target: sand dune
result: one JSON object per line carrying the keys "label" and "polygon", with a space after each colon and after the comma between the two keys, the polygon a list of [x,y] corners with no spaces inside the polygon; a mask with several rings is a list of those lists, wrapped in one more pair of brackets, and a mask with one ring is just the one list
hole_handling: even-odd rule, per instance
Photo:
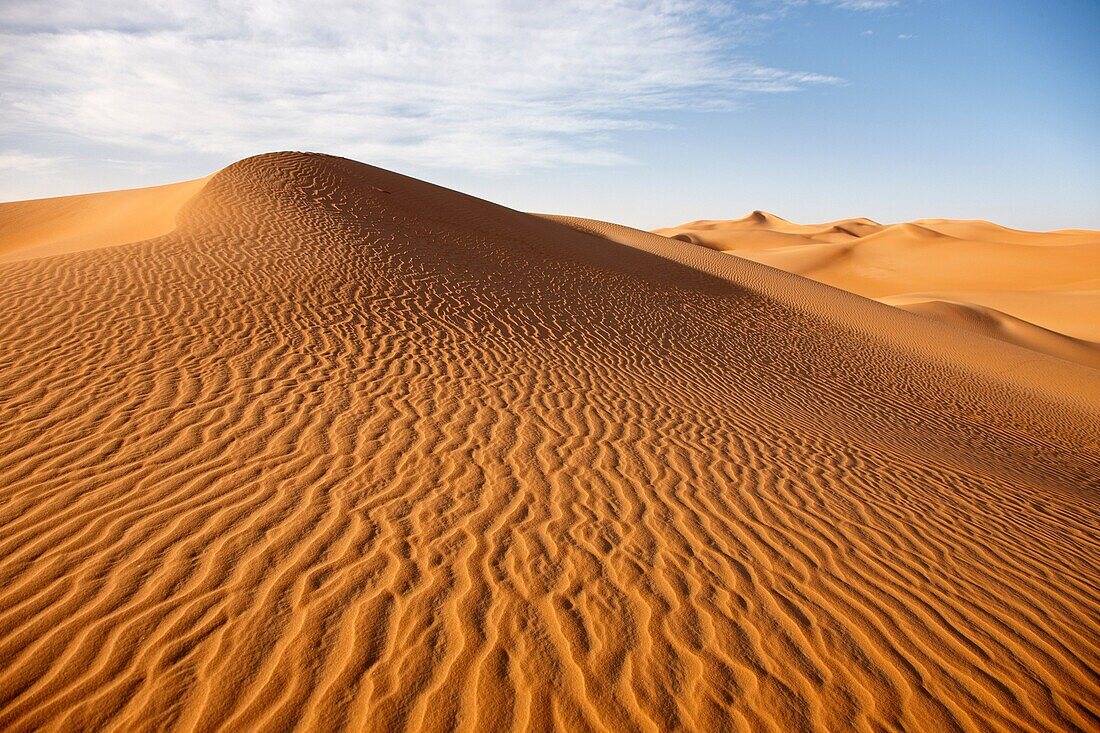
{"label": "sand dune", "polygon": [[177,213],[174,232],[141,242],[0,264],[0,730],[832,730],[1095,730],[1100,718],[1100,480],[1100,372],[990,339],[745,260],[611,224],[527,215],[349,160],[287,152],[248,159],[217,173]]}
{"label": "sand dune", "polygon": [[791,272],[995,338],[1094,367],[1100,362],[1100,232],[1072,230],[1038,233],[1013,230],[987,222],[931,219],[886,226],[867,219],[852,219],[817,225],[798,225],[759,210],[740,220],[691,222],[678,227],[654,230],[659,234],[730,253]]}
{"label": "sand dune", "polygon": [[167,234],[175,229],[177,213],[187,201],[200,191],[209,178],[156,187],[6,203],[0,203],[0,262],[54,255],[139,241]]}

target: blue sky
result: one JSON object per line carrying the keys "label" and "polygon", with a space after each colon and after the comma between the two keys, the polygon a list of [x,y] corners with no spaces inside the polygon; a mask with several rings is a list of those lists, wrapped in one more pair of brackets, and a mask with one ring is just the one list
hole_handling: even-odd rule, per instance
{"label": "blue sky", "polygon": [[866,215],[884,222],[929,217],[985,218],[1018,228],[1100,228],[1100,3],[1093,0],[796,0],[508,3],[473,0],[414,5],[393,0],[304,4],[277,0],[177,3],[56,0],[47,6],[22,0],[6,0],[0,8],[0,197],[7,200],[154,184],[197,177],[247,155],[274,149],[318,149],[390,168],[518,208],[596,217],[648,228],[699,218],[734,218],[759,207],[800,222]]}

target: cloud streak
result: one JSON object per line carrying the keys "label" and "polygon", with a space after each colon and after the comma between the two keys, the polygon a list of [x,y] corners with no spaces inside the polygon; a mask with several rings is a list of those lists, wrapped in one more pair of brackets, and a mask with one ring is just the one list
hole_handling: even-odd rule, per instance
{"label": "cloud streak", "polygon": [[898,6],[900,4],[899,0],[827,0],[827,2],[841,8],[851,10],[879,10]]}
{"label": "cloud streak", "polygon": [[46,14],[39,3],[10,0],[0,10],[0,121],[6,146],[50,154],[50,144],[91,145],[149,156],[168,156],[188,151],[230,157],[276,148],[326,149],[381,163],[495,171],[563,164],[624,162],[617,142],[624,131],[653,128],[661,110],[731,108],[748,94],[791,92],[841,82],[832,76],[764,67],[742,58],[730,41],[743,18],[729,5],[698,0],[533,3],[468,1],[441,3],[431,8],[395,1],[298,3],[264,0],[231,4],[209,0],[186,3],[151,2],[136,10],[133,3],[54,2]]}

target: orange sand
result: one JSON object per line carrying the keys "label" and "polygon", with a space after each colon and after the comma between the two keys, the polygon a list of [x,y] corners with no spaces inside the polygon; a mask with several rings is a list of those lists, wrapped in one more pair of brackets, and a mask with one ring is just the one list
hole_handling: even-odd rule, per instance
{"label": "orange sand", "polygon": [[168,234],[176,228],[175,217],[180,208],[204,187],[209,177],[186,182],[147,188],[5,203],[0,203],[0,263],[135,242]]}
{"label": "orange sand", "polygon": [[1073,230],[1039,233],[1014,230],[983,221],[925,220],[886,226],[861,218],[816,225],[798,225],[758,210],[741,220],[691,222],[677,227],[654,230],[659,234],[687,241],[792,272],[978,333],[1100,369],[1100,232]]}
{"label": "orange sand", "polygon": [[341,158],[285,153],[247,159],[218,173],[176,211],[174,232],[139,242],[0,264],[0,730],[556,730],[583,731],[1095,730],[1100,714],[1100,399],[1100,372],[968,332],[745,260],[611,224],[535,217]]}

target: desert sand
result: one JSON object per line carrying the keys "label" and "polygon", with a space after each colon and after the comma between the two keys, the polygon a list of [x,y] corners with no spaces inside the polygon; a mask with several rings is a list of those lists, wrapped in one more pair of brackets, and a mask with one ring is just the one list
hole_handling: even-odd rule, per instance
{"label": "desert sand", "polygon": [[1100,232],[1081,230],[1025,232],[982,221],[930,219],[886,226],[862,217],[821,224],[799,225],[758,210],[741,220],[699,220],[654,232],[776,267],[972,331],[1100,369]]}
{"label": "desert sand", "polygon": [[176,214],[185,203],[203,188],[208,178],[155,187],[5,203],[0,203],[0,263],[128,243],[148,239],[170,233],[176,228]]}
{"label": "desert sand", "polygon": [[0,730],[551,730],[586,731],[1097,730],[1100,702],[1100,372],[708,248],[602,222],[531,216],[348,159],[284,152],[246,159],[164,198],[143,221],[139,208],[109,225],[59,199],[0,207],[6,249],[25,255],[0,266]]}

